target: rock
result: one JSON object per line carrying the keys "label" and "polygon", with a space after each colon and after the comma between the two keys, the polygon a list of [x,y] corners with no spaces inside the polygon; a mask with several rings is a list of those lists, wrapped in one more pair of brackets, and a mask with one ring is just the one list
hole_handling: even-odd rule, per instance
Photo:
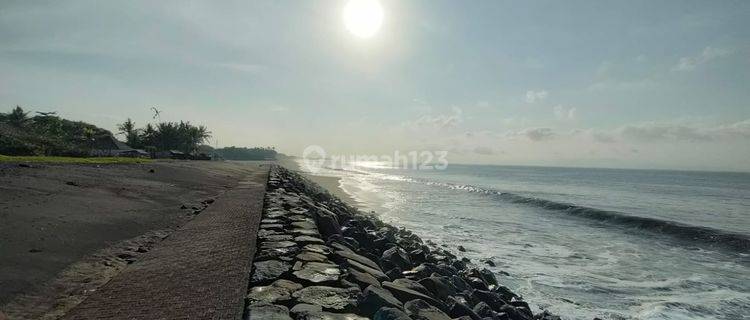
{"label": "rock", "polygon": [[290,242],[294,240],[294,237],[290,235],[284,234],[271,234],[267,235],[259,236],[259,238],[265,241],[270,242]]}
{"label": "rock", "polygon": [[336,250],[336,255],[342,258],[351,260],[356,261],[371,268],[380,270],[380,266],[373,261],[361,255],[355,253],[351,251]]}
{"label": "rock", "polygon": [[439,309],[423,300],[417,299],[405,303],[404,308],[408,316],[415,320],[452,320],[449,316]]}
{"label": "rock", "polygon": [[362,272],[352,268],[349,268],[348,271],[349,275],[349,279],[358,284],[361,288],[365,288],[370,285],[381,286],[380,282],[374,277],[368,273]]}
{"label": "rock", "polygon": [[320,312],[322,311],[322,307],[318,305],[304,304],[296,304],[290,311],[291,315],[295,318],[299,318],[304,314]]}
{"label": "rock", "polygon": [[303,251],[296,256],[298,260],[310,262],[326,262],[330,263],[325,255],[323,255],[319,253],[307,251]]}
{"label": "rock", "polygon": [[419,299],[423,300],[441,309],[445,309],[445,305],[441,302],[430,296],[390,282],[383,282],[382,287],[388,290],[400,301],[404,303],[412,300]]}
{"label": "rock", "polygon": [[376,312],[372,318],[374,320],[414,320],[411,318],[407,314],[400,310],[395,308],[383,307]]}
{"label": "rock", "polygon": [[293,255],[299,251],[299,247],[286,247],[288,248],[264,249],[256,254],[255,261],[274,260],[278,260],[291,261]]}
{"label": "rock", "polygon": [[68,181],[64,184],[68,185],[73,186],[80,186],[80,184],[74,181]]}
{"label": "rock", "polygon": [[321,233],[327,237],[332,235],[341,233],[341,227],[334,213],[324,208],[318,208],[314,213],[315,219]]}
{"label": "rock", "polygon": [[249,293],[247,294],[246,298],[251,305],[256,304],[271,304],[278,303],[282,304],[291,299],[291,292],[285,288],[281,287],[271,286],[256,286],[251,288]]}
{"label": "rock", "polygon": [[260,248],[263,249],[271,249],[284,248],[293,247],[297,246],[297,243],[290,241],[269,241],[265,242],[262,242]]}
{"label": "rock", "polygon": [[421,285],[428,289],[432,296],[439,298],[441,300],[445,300],[449,296],[456,295],[456,288],[451,285],[450,281],[447,277],[443,277],[431,276],[432,277],[425,278],[419,281]]}
{"label": "rock", "polygon": [[283,306],[267,304],[260,304],[258,305],[249,305],[246,310],[247,310],[247,319],[250,320],[293,320],[289,315],[289,311],[287,307]]}
{"label": "rock", "polygon": [[309,251],[325,255],[330,255],[332,252],[331,248],[327,246],[320,244],[308,244],[303,247],[303,250]]}
{"label": "rock", "polygon": [[408,253],[404,250],[399,247],[393,247],[383,252],[380,260],[381,266],[388,270],[394,267],[397,267],[403,270],[410,270],[413,266]]}
{"label": "rock", "polygon": [[466,250],[463,246],[459,245],[458,248],[459,251],[462,252],[466,252]]}
{"label": "rock", "polygon": [[497,293],[488,291],[478,290],[472,290],[471,296],[477,300],[485,303],[490,306],[494,310],[498,311],[504,306],[508,303]]}
{"label": "rock", "polygon": [[397,267],[395,267],[385,272],[386,276],[392,280],[394,280],[399,279],[404,277],[401,269]]}
{"label": "rock", "polygon": [[366,315],[371,316],[375,314],[381,307],[399,308],[399,309],[403,308],[403,304],[388,291],[379,286],[369,285],[363,292],[363,297],[359,305],[361,312]]}
{"label": "rock", "polygon": [[306,244],[310,243],[319,244],[325,244],[325,242],[321,239],[316,237],[304,235],[300,236],[294,237],[294,241],[301,244]]}
{"label": "rock", "polygon": [[289,271],[291,267],[288,263],[282,261],[276,260],[269,260],[265,261],[256,262],[253,264],[254,270],[251,279],[252,284],[259,284],[273,280],[277,279],[282,275]]}
{"label": "rock", "polygon": [[149,169],[148,172],[151,173],[155,173],[155,170],[153,169]]}
{"label": "rock", "polygon": [[301,268],[297,271],[293,271],[293,275],[299,279],[317,284],[337,282],[341,274],[341,271],[337,265],[328,263],[314,262],[307,262],[302,264]]}
{"label": "rock", "polygon": [[423,285],[416,281],[404,278],[400,278],[402,279],[397,279],[393,281],[393,283],[407,288],[424,294],[425,295],[430,295],[430,293],[427,288],[426,289]]}
{"label": "rock", "polygon": [[369,320],[368,318],[362,317],[355,314],[347,313],[338,313],[326,312],[322,311],[320,312],[313,312],[301,314],[301,316],[297,319],[304,320]]}
{"label": "rock", "polygon": [[349,266],[361,272],[367,273],[374,277],[379,281],[388,281],[390,280],[381,270],[377,269],[371,268],[360,263],[352,260],[347,259],[346,261]]}
{"label": "rock", "polygon": [[309,304],[318,305],[324,308],[334,310],[346,310],[355,308],[357,304],[357,297],[361,291],[356,288],[339,288],[324,286],[309,286],[295,292],[291,295],[300,302]]}
{"label": "rock", "polygon": [[314,223],[309,221],[295,221],[297,222],[292,222],[291,225],[296,228],[303,229],[316,229],[316,227]]}
{"label": "rock", "polygon": [[452,298],[449,298],[449,307],[448,314],[453,318],[457,318],[466,316],[473,320],[480,320],[483,318],[478,315],[467,305],[463,303]]}
{"label": "rock", "polygon": [[495,312],[487,303],[483,302],[479,302],[478,304],[474,306],[473,311],[476,314],[481,317],[488,317],[492,318],[496,313]]}
{"label": "rock", "polygon": [[321,235],[320,234],[317,229],[304,229],[294,228],[296,229],[292,229],[291,233],[296,236],[301,236],[299,235],[306,236],[318,237]]}
{"label": "rock", "polygon": [[[283,230],[285,228],[283,224],[275,223],[277,224],[262,224],[258,227],[261,229],[279,230]],[[196,209],[195,206],[194,209]]]}
{"label": "rock", "polygon": [[485,259],[483,262],[489,266],[492,267],[496,267],[496,265],[494,261],[490,259]]}

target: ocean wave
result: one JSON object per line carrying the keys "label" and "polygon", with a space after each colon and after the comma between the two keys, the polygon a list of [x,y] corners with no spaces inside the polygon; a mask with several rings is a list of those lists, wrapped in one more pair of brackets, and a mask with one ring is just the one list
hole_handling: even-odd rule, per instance
{"label": "ocean wave", "polygon": [[750,236],[707,227],[690,225],[678,222],[649,217],[637,216],[615,211],[601,209],[527,196],[469,185],[465,185],[414,179],[407,177],[394,178],[390,175],[388,179],[423,183],[427,185],[446,187],[451,189],[483,194],[495,197],[503,201],[537,207],[574,216],[607,223],[613,225],[635,228],[671,236],[683,240],[709,244],[723,247],[741,253],[750,253]]}

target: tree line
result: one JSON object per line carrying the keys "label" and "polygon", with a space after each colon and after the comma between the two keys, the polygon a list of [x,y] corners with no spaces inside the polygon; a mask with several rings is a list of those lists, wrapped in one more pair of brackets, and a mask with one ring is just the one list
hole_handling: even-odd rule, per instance
{"label": "tree line", "polygon": [[195,153],[198,149],[200,145],[207,141],[211,137],[211,133],[205,126],[201,125],[196,126],[187,121],[173,122],[160,122],[154,125],[148,123],[142,128],[136,128],[136,124],[130,119],[118,125],[119,133],[123,134],[125,138],[125,143],[134,148],[153,151],[177,150],[187,153]]}

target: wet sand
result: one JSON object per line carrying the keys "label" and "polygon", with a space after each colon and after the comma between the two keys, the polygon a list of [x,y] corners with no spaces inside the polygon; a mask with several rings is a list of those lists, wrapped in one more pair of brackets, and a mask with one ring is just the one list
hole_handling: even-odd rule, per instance
{"label": "wet sand", "polygon": [[104,283],[125,266],[177,228],[189,221],[213,199],[232,187],[262,163],[256,162],[161,161],[147,164],[90,165],[35,164],[23,167],[16,164],[0,164],[0,279],[0,309],[12,318],[53,318],[58,309],[68,307],[82,300],[85,295]]}
{"label": "wet sand", "polygon": [[341,178],[311,174],[300,170],[299,166],[294,159],[296,158],[283,158],[276,161],[278,164],[283,166],[288,169],[299,173],[321,186],[347,204],[354,207],[359,207],[361,204],[342,188],[340,182]]}

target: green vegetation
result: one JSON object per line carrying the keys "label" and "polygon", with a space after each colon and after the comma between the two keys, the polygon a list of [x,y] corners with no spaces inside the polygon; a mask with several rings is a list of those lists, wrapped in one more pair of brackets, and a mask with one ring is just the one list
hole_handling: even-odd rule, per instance
{"label": "green vegetation", "polygon": [[195,153],[201,144],[208,140],[211,136],[211,132],[203,125],[195,126],[187,122],[182,121],[178,122],[162,122],[155,125],[147,124],[143,129],[138,129],[135,124],[131,119],[127,119],[124,123],[118,125],[119,132],[125,136],[127,144],[134,148],[150,150],[150,151],[177,150],[189,154]]}
{"label": "green vegetation", "polygon": [[271,160],[276,159],[277,153],[273,147],[259,147],[253,148],[235,147],[230,147],[215,149],[214,152],[224,159],[231,160]]}
{"label": "green vegetation", "polygon": [[53,112],[46,113],[40,112],[35,116],[31,117],[21,107],[17,106],[9,113],[0,113],[0,154],[33,156],[34,155],[59,156],[88,156],[90,150],[99,147],[112,136],[111,132],[87,123],[62,119]]}
{"label": "green vegetation", "polygon": [[47,156],[8,156],[0,155],[0,163],[59,163],[82,164],[115,164],[138,163],[146,163],[154,161],[149,159],[120,157],[69,157]]}

